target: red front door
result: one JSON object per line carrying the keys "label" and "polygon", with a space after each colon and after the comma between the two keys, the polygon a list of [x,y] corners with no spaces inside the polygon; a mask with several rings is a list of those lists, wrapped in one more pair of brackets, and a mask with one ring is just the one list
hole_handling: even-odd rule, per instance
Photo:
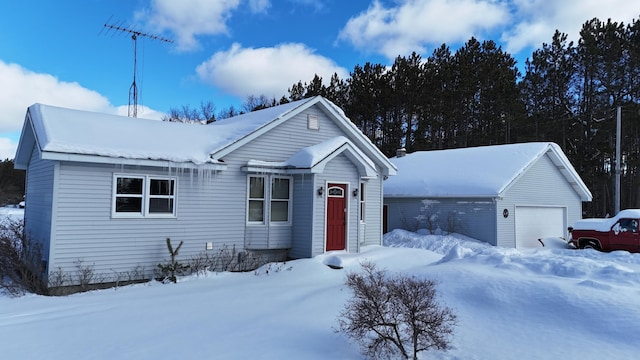
{"label": "red front door", "polygon": [[346,224],[346,184],[328,184],[327,199],[327,204],[326,239],[326,251],[337,250],[345,250]]}

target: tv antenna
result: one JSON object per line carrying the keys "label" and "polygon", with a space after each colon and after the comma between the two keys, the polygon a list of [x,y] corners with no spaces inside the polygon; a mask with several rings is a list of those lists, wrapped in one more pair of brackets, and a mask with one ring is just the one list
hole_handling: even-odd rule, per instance
{"label": "tv antenna", "polygon": [[133,40],[134,50],[133,73],[133,81],[129,89],[128,116],[131,117],[137,117],[138,95],[138,89],[136,81],[137,71],[137,41],[139,37],[145,37],[150,39],[168,43],[173,43],[173,40],[156,35],[140,31],[130,26],[125,26],[122,22],[118,24],[109,24],[108,22],[104,24],[103,31],[106,27],[107,32],[111,31],[131,34],[131,39]]}

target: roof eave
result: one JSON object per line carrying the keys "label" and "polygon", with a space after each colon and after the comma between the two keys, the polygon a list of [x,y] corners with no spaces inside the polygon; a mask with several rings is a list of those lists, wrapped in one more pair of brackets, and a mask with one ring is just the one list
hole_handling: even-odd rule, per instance
{"label": "roof eave", "polygon": [[384,197],[387,198],[410,198],[433,199],[482,199],[497,200],[501,200],[503,196],[492,194],[477,194],[469,195],[459,194],[461,195],[453,194],[444,195],[424,194],[411,194],[405,195],[401,194],[397,195],[393,194],[386,194],[385,192]]}
{"label": "roof eave", "polygon": [[156,159],[142,159],[118,157],[101,156],[86,154],[79,154],[44,151],[42,153],[42,159],[48,160],[97,163],[108,164],[142,166],[169,168],[199,169],[218,170],[222,170],[226,169],[227,165],[223,163],[206,163],[198,164],[191,162],[180,162],[168,160]]}
{"label": "roof eave", "polygon": [[38,143],[33,126],[30,111],[28,107],[25,117],[18,145],[14,159],[14,169],[26,170],[28,167],[30,161],[32,149],[33,149],[34,145]]}

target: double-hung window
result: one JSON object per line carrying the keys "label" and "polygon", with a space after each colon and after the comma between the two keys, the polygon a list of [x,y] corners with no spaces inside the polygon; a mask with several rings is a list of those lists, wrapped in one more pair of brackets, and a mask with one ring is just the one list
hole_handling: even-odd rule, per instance
{"label": "double-hung window", "polygon": [[112,210],[113,216],[118,217],[134,217],[175,216],[175,198],[176,182],[175,178],[165,177],[146,176],[130,175],[114,175],[114,190]]}
{"label": "double-hung window", "polygon": [[277,176],[256,175],[248,177],[248,192],[247,219],[248,223],[259,224],[263,224],[267,222],[274,224],[286,224],[290,223],[291,197],[291,178],[287,177]]}
{"label": "double-hung window", "polygon": [[289,222],[290,194],[290,179],[281,177],[272,177],[271,182],[271,212],[270,221],[282,223]]}
{"label": "double-hung window", "polygon": [[253,223],[264,223],[264,215],[265,193],[265,176],[249,176],[248,215],[248,222]]}
{"label": "double-hung window", "polygon": [[148,178],[149,187],[148,198],[148,214],[174,214],[175,183],[175,179],[162,179]]}

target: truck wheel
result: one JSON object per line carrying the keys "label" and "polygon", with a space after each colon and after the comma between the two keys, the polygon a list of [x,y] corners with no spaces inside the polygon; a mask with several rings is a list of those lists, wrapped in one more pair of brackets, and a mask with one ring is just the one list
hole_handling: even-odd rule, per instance
{"label": "truck wheel", "polygon": [[582,244],[583,245],[582,248],[585,249],[592,249],[598,251],[600,251],[600,248],[595,241],[589,241]]}

